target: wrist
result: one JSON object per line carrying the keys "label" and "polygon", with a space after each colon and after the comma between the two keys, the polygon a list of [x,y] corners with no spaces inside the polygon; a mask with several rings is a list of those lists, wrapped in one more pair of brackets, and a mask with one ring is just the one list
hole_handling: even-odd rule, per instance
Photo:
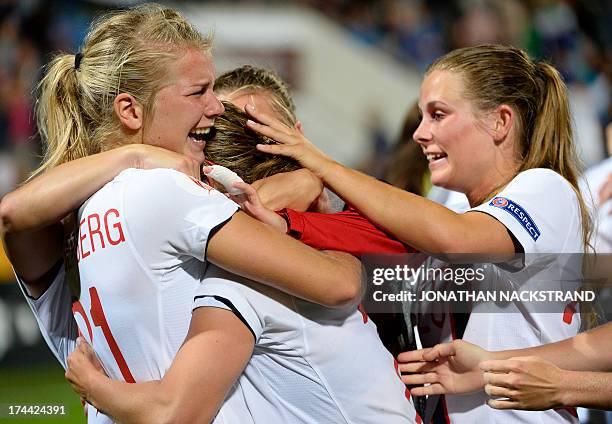
{"label": "wrist", "polygon": [[97,409],[101,409],[100,401],[103,392],[108,386],[110,379],[103,374],[98,372],[94,372],[89,378],[86,393],[86,400],[93,406]]}
{"label": "wrist", "polygon": [[483,357],[483,361],[488,360],[504,360],[520,355],[512,354],[513,350],[494,351],[490,351],[484,350]]}
{"label": "wrist", "polygon": [[552,395],[552,399],[555,405],[572,407],[579,406],[581,403],[580,397],[583,390],[577,390],[577,383],[581,377],[580,372],[563,370],[560,370],[560,377],[555,384],[554,391]]}
{"label": "wrist", "polygon": [[341,164],[327,157],[322,163],[318,170],[314,173],[324,184],[330,181],[330,179],[333,179],[335,175],[339,173],[343,167]]}

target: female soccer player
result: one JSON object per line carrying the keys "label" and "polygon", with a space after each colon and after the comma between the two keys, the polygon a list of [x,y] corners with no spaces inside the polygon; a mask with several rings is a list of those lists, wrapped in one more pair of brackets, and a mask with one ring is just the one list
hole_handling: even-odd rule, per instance
{"label": "female soccer player", "polygon": [[[464,214],[458,214],[418,196],[396,189],[336,163],[317,149],[300,133],[247,106],[254,120],[249,122],[249,127],[277,141],[279,145],[263,144],[259,147],[262,152],[291,156],[320,177],[326,185],[371,220],[404,242],[422,251],[436,253],[525,253],[525,263],[514,273],[497,266],[489,267],[487,278],[498,283],[498,289],[519,286],[526,291],[541,283],[534,275],[539,268],[534,254],[580,253],[587,249],[591,225],[585,204],[578,187],[577,157],[574,148],[566,89],[558,72],[549,64],[533,62],[523,51],[510,47],[485,45],[456,50],[435,61],[429,68],[421,87],[419,105],[423,118],[414,136],[428,159],[433,184],[465,193],[473,209]],[[574,336],[580,327],[580,317],[557,313],[537,313],[521,301],[508,304],[475,304],[462,337],[491,350],[527,347]],[[566,411],[548,411],[537,413],[493,410],[485,406],[486,394],[482,392],[462,397],[447,396],[446,408],[452,422],[553,422],[576,420]],[[546,281],[549,289],[561,288],[558,276]],[[445,324],[449,338],[453,329],[447,318]]]}
{"label": "female soccer player", "polygon": [[[186,421],[210,419],[209,392],[198,390],[212,370],[201,365],[201,352],[210,341],[201,335],[204,322],[200,311],[210,307],[232,310],[243,322],[255,339],[250,358],[228,402],[235,404],[236,391],[240,393],[254,422],[282,423],[289,422],[334,422],[351,421],[402,423],[416,421],[416,413],[406,398],[406,391],[393,367],[394,359],[381,344],[372,321],[354,307],[342,310],[330,310],[257,285],[210,265],[203,282],[196,293],[191,328],[185,343],[162,380],[143,384],[129,384],[107,378],[89,363],[93,355],[84,345],[69,357],[67,377],[79,393],[95,406],[121,422],[147,422],[158,416],[166,417],[175,405],[181,405],[179,417]],[[282,157],[251,156],[257,143],[264,140],[245,129],[246,115],[228,102],[225,113],[216,119],[216,136],[206,144],[228,146],[227,158],[217,149],[215,157],[225,165],[236,164],[236,171],[254,168],[264,176],[297,165]],[[241,344],[241,334],[233,334],[236,343]]]}
{"label": "female soccer player", "polygon": [[[289,292],[328,305],[341,306],[357,299],[361,286],[359,266],[354,259],[337,254],[322,254],[271,230],[237,210],[237,206],[222,195],[197,181],[170,170],[127,170],[95,194],[81,209],[76,244],[81,284],[73,289],[73,311],[80,330],[89,340],[112,376],[130,381],[159,378],[167,368],[187,332],[193,292],[204,272],[204,259],[257,280],[281,287]],[[58,55],[50,65],[41,86],[38,114],[39,127],[49,148],[39,174],[61,163],[129,143],[159,146],[184,155],[181,167],[198,170],[203,158],[203,138],[223,109],[213,94],[214,70],[209,52],[210,40],[204,38],[174,10],[154,6],[144,6],[106,16],[93,26],[79,55]],[[76,336],[69,308],[56,308],[70,298],[61,261],[61,237],[54,228],[31,232],[41,227],[35,216],[13,215],[15,194],[2,201],[2,232],[15,269],[35,309],[39,303],[38,318],[48,324],[60,360],[71,350]],[[213,373],[208,386],[217,389],[209,400],[218,406],[248,358],[244,356],[248,342],[240,346],[221,334],[251,334],[234,313],[205,307],[200,316],[209,315],[207,333],[214,340],[200,358],[212,364],[219,360],[225,361],[227,373]],[[134,150],[124,149],[128,161],[134,159]],[[59,196],[50,196],[47,202],[64,202]]]}
{"label": "female soccer player", "polygon": [[[77,248],[81,278],[81,295],[73,310],[82,333],[90,340],[111,376],[131,382],[161,377],[185,335],[189,309],[184,303],[193,301],[193,287],[186,282],[199,281],[203,272],[202,262],[184,260],[197,254],[192,249],[204,248],[208,237],[208,258],[213,258],[214,244],[226,251],[230,262],[237,260],[258,262],[261,249],[248,243],[264,243],[262,249],[274,248],[274,242],[253,233],[223,241],[226,228],[237,216],[210,237],[206,234],[214,230],[215,214],[223,214],[223,209],[213,207],[211,197],[223,205],[230,201],[198,183],[166,170],[143,171],[127,170],[101,189],[81,207]],[[335,312],[325,310],[323,323],[314,324],[318,318],[313,312],[312,325],[305,328],[315,336],[307,338],[325,355],[314,359],[326,370],[320,378],[305,362],[289,357],[287,363],[313,375],[304,380],[304,373],[290,374],[304,389],[302,393],[317,394],[315,399],[292,399],[298,414],[301,409],[324,419],[341,416],[368,415],[387,420],[410,420],[414,411],[405,397],[403,387],[394,369],[392,359],[377,340],[373,327],[353,305]],[[186,402],[173,403],[164,410],[167,417],[179,417],[187,421],[212,419],[236,378],[248,360],[255,337],[267,337],[271,330],[269,325],[262,328],[266,333],[256,334],[257,327],[238,299],[234,309],[227,305],[227,297],[231,299],[232,281],[218,285],[220,293],[205,296],[203,305],[194,315],[193,334],[182,353],[198,363],[198,372],[188,376],[205,376],[209,392],[202,392],[204,399],[195,398],[189,384],[180,385],[185,391],[174,392],[196,402],[195,410]],[[212,81],[208,73],[201,78],[198,68],[210,73],[210,64],[191,58],[185,64],[181,59],[167,66],[179,84],[171,84],[164,100],[174,107],[156,104],[143,136],[156,138],[171,130],[167,125],[180,123],[185,117],[172,115],[182,111],[181,106],[194,108],[194,101],[183,104],[193,93],[176,96],[191,82]],[[281,408],[270,409],[264,398],[250,404],[249,410],[235,407],[245,394],[264,396],[260,391],[243,389],[243,385],[231,391],[218,419],[239,422],[247,415],[263,416],[269,421],[276,412],[282,422],[289,414]],[[363,361],[376,370],[369,380],[378,381],[377,396],[369,396],[357,386],[360,364],[346,360],[320,342],[320,337],[330,342],[346,341],[337,350],[360,350]],[[35,303],[54,304],[48,299],[55,294],[62,301],[67,293],[61,272]],[[269,306],[267,314],[288,318],[280,304],[252,290],[251,296]],[[270,271],[264,264],[248,263],[248,276],[256,267],[265,272],[265,280],[288,276],[282,265]],[[280,254],[287,266],[305,271],[303,257],[290,259],[288,251]],[[75,72],[85,71],[88,57],[87,42],[82,57],[75,62]],[[69,350],[72,333],[67,332],[59,342],[60,356]],[[333,398],[330,394],[346,384],[351,384],[355,395],[346,397],[345,391]],[[192,148],[206,131],[196,127],[188,137]],[[202,142],[199,149],[188,150],[195,163],[201,163]],[[319,270],[312,268],[308,270],[309,284],[315,283]],[[333,272],[344,273],[341,285],[350,284],[352,276],[337,268]],[[194,95],[199,98],[211,87],[198,87]],[[55,318],[50,333],[65,327]],[[158,409],[140,408],[138,413],[157,414]],[[295,354],[304,347],[294,335]],[[177,15],[165,9],[162,21],[169,15],[179,22]],[[305,315],[319,308],[307,303]],[[298,313],[294,312],[288,322],[295,326]],[[291,389],[279,387],[280,394],[291,395]],[[129,111],[127,123],[134,123],[134,111]],[[172,149],[184,152],[176,142]],[[224,372],[219,372],[221,356]],[[219,114],[218,110],[210,113],[212,118]],[[302,304],[291,297],[290,303]],[[282,371],[289,368],[273,367]],[[112,261],[113,267],[104,266]]]}

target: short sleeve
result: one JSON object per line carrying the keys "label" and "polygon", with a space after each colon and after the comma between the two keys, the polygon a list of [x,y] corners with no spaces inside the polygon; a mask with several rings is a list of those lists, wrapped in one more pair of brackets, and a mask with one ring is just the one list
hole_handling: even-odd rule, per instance
{"label": "short sleeve", "polygon": [[505,188],[489,201],[469,210],[483,212],[492,216],[505,226],[522,246],[525,253],[578,253],[582,251],[581,244],[581,230],[579,206],[576,195],[568,182],[558,174],[548,169],[533,169],[521,173],[510,182]]}
{"label": "short sleeve", "polygon": [[193,310],[202,307],[218,307],[232,311],[247,327],[253,335],[256,342],[262,334],[263,330],[263,321],[250,301],[246,292],[240,289],[238,283],[228,280],[220,278],[206,278],[195,293]]}
{"label": "short sleeve", "polygon": [[327,214],[312,212],[302,212],[289,209],[284,209],[278,212],[288,223],[288,234],[313,248],[321,250],[335,250],[349,253],[359,257],[364,254],[371,253],[378,253],[399,254],[416,251],[414,249],[391,237],[361,215],[353,207],[348,210],[331,214]]}
{"label": "short sleeve", "polygon": [[157,248],[164,252],[174,255],[184,254],[204,261],[208,242],[211,236],[230,219],[238,209],[238,205],[216,190],[201,182],[176,171],[168,169],[155,169],[153,170],[133,170],[136,174],[127,181],[123,198],[123,207],[126,212],[127,231],[133,235],[132,240],[138,244],[137,249],[141,252]]}
{"label": "short sleeve", "polygon": [[61,364],[65,369],[68,355],[73,351],[76,345],[76,339],[78,334],[78,330],[72,314],[72,304],[70,291],[65,276],[65,270],[63,265],[51,284],[39,298],[35,299],[30,296],[22,279],[16,275],[19,286],[25,298],[35,317],[44,339],[51,350]]}

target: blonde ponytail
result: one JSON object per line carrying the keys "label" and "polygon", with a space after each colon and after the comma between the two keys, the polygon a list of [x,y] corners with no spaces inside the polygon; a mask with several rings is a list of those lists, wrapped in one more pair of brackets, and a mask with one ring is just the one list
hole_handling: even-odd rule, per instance
{"label": "blonde ponytail", "polygon": [[47,147],[41,165],[32,175],[33,178],[44,170],[75,159],[99,152],[100,148],[90,142],[87,125],[79,107],[79,92],[77,77],[77,71],[74,65],[74,55],[60,54],[53,59],[46,69],[45,75],[38,87],[39,95],[36,105],[36,115],[39,132]]}

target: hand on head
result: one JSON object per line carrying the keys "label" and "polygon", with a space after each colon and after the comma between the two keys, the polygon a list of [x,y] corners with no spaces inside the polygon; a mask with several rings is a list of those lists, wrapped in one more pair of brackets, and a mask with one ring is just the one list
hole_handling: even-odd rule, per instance
{"label": "hand on head", "polygon": [[291,128],[269,115],[260,112],[251,105],[247,104],[245,108],[246,113],[253,119],[248,120],[247,124],[249,128],[264,136],[273,140],[278,144],[261,144],[257,145],[258,150],[268,153],[274,154],[278,154],[291,157],[298,161],[301,165],[307,168],[321,179],[335,162],[312,144],[301,132],[301,124]]}

